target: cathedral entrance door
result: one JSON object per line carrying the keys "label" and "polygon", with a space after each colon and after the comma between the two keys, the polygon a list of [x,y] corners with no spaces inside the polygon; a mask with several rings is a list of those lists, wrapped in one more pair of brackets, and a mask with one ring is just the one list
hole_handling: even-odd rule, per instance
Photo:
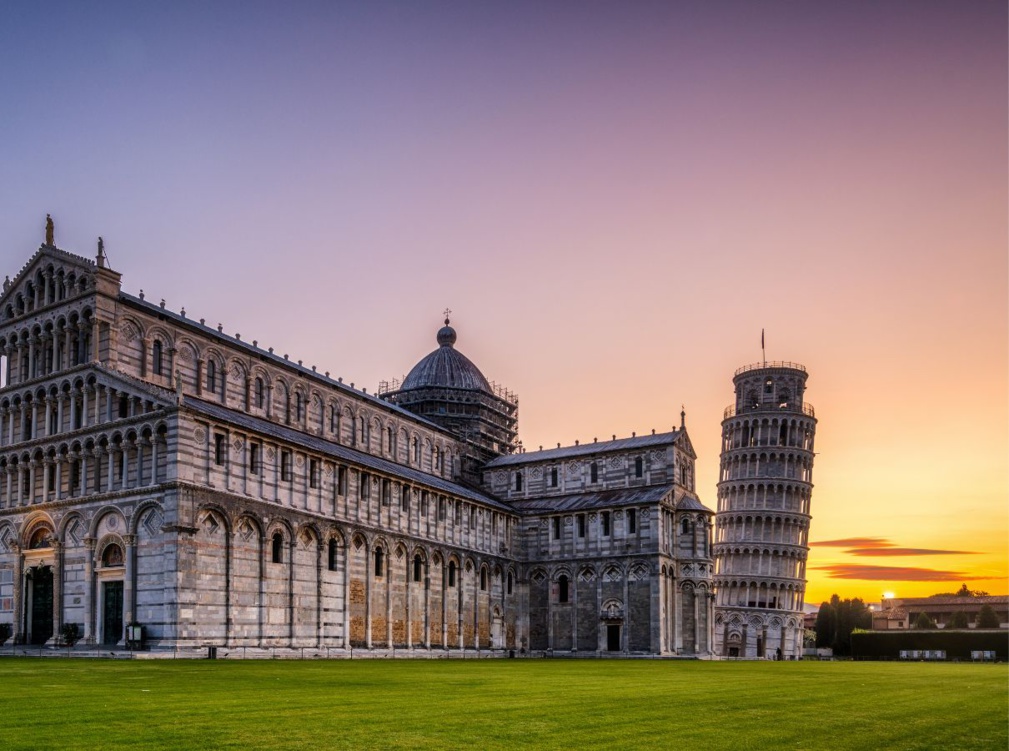
{"label": "cathedral entrance door", "polygon": [[620,642],[620,632],[621,628],[619,624],[607,624],[607,651],[620,651],[621,647]]}
{"label": "cathedral entrance door", "polygon": [[504,647],[503,638],[503,624],[501,616],[497,614],[495,614],[492,619],[491,628],[491,646],[495,649],[500,649]]}
{"label": "cathedral entrance door", "polygon": [[45,644],[53,636],[53,573],[51,567],[39,567],[31,570],[30,586],[26,588],[30,599],[30,608],[26,608],[26,612],[30,618],[29,627],[30,644]]}
{"label": "cathedral entrance door", "polygon": [[119,642],[122,637],[123,627],[123,581],[112,581],[103,583],[103,622],[102,645],[114,645]]}

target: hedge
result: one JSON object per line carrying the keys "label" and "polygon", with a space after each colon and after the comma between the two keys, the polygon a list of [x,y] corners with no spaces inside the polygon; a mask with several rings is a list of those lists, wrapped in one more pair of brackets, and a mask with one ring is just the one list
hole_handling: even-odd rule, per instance
{"label": "hedge", "polygon": [[945,650],[947,659],[970,660],[972,651],[995,651],[998,660],[1009,660],[1009,631],[1003,629],[995,630],[943,630],[878,631],[853,632],[851,636],[852,656],[856,659],[897,659],[901,650]]}

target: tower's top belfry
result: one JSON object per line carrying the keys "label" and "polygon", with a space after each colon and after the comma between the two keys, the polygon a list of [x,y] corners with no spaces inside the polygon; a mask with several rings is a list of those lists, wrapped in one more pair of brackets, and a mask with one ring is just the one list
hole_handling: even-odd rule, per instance
{"label": "tower's top belfry", "polygon": [[733,381],[735,388],[735,406],[726,409],[724,417],[728,418],[732,416],[755,412],[799,412],[814,417],[812,406],[803,402],[808,374],[804,366],[794,362],[763,362],[740,367],[734,374]]}

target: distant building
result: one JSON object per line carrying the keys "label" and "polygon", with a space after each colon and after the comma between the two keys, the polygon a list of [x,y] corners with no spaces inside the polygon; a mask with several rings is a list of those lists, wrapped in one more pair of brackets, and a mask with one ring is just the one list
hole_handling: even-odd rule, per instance
{"label": "distant building", "polygon": [[1001,628],[1009,628],[1009,595],[968,597],[962,596],[941,596],[914,598],[884,598],[881,602],[881,611],[873,616],[873,630],[894,630],[911,628],[920,614],[924,613],[935,621],[939,628],[945,628],[956,613],[962,612],[967,615],[970,628],[974,628],[977,614],[985,604],[990,605],[998,618]]}
{"label": "distant building", "polygon": [[[50,226],[46,242],[4,286],[0,302],[0,477],[0,623],[11,624],[16,642],[53,645],[65,624],[77,624],[86,644],[121,645],[129,623],[141,625],[152,648],[318,649],[337,656],[350,648],[424,654],[445,649],[710,656],[712,649],[712,513],[695,495],[694,452],[683,421],[668,432],[517,454],[517,398],[489,381],[455,347],[456,333],[447,320],[437,336],[439,346],[398,382],[373,395],[251,341],[121,290],[121,275],[108,267],[101,246],[94,262],[54,247]],[[771,609],[801,605],[801,594],[790,580],[773,587]],[[794,533],[767,515],[767,531]],[[794,576],[798,549],[787,556]]]}

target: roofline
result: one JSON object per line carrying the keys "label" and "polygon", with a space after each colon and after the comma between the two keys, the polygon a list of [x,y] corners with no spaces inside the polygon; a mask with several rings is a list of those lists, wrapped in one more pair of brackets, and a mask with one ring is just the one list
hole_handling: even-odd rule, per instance
{"label": "roofline", "polygon": [[[508,454],[497,458],[485,465],[485,469],[493,469],[503,466],[509,466],[568,458],[563,452],[577,449],[577,456],[587,456],[634,449],[674,444],[685,431],[681,428],[665,433],[626,437],[602,442],[585,443],[529,452]],[[643,445],[627,445],[633,441],[648,441]]]}
{"label": "roofline", "polygon": [[295,371],[300,375],[316,381],[345,394],[367,401],[376,406],[410,419],[445,436],[458,440],[456,436],[442,427],[404,408],[371,394],[350,386],[338,380],[296,363],[230,335],[163,307],[148,302],[125,292],[120,292],[120,301],[126,304],[153,314],[170,318],[177,324],[208,337],[225,342],[230,346],[246,351],[250,355],[284,368]]}

